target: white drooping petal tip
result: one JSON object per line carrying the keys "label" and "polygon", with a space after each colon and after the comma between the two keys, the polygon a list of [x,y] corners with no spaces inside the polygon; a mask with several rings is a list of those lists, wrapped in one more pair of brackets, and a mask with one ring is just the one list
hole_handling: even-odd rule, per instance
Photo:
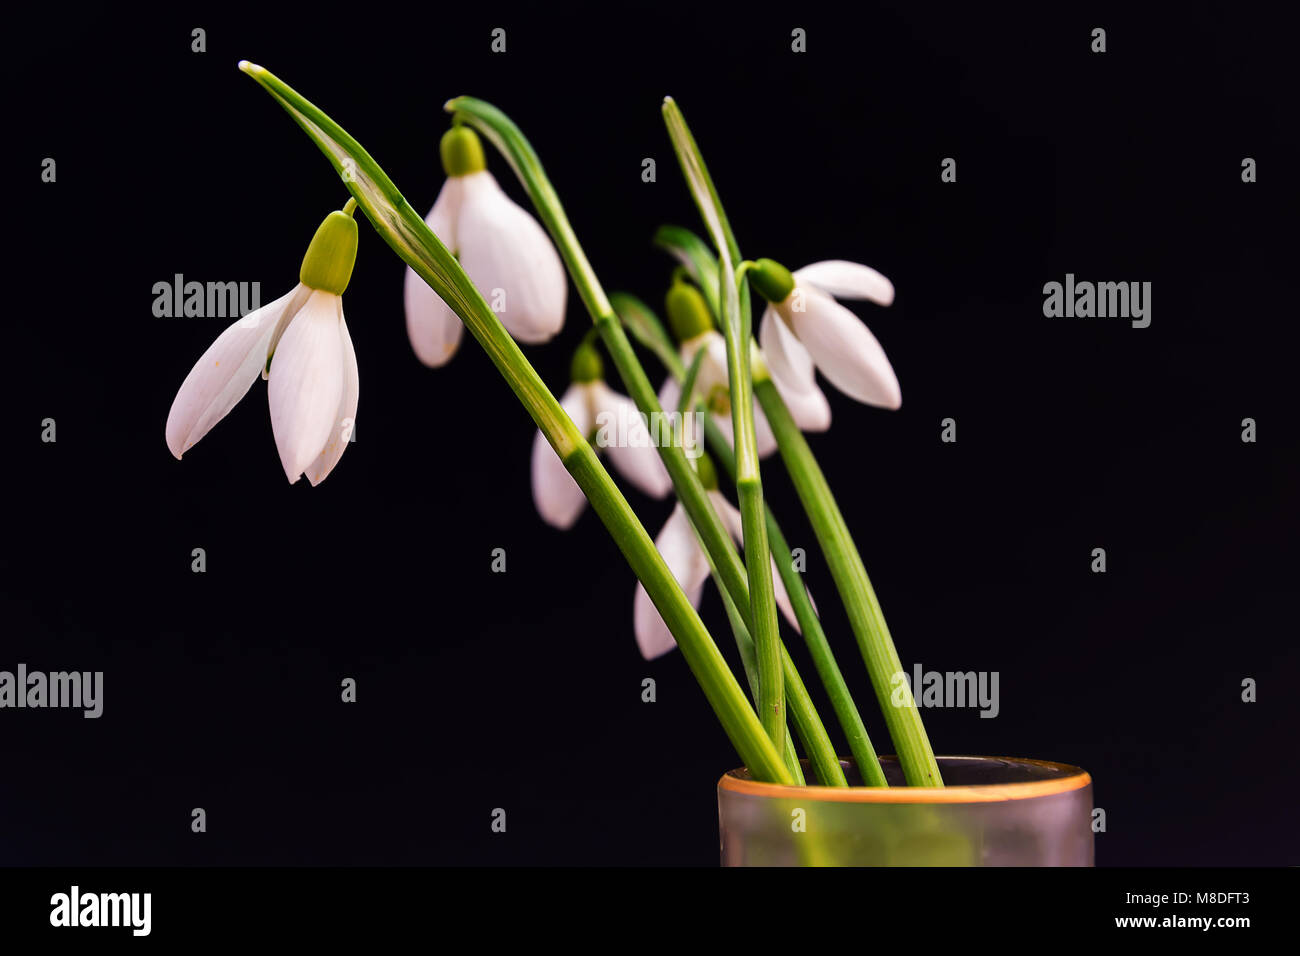
{"label": "white drooping petal tip", "polygon": [[284,323],[306,299],[305,286],[298,285],[288,293],[241,318],[223,331],[195,364],[181,385],[170,409],[165,431],[169,451],[178,459],[212,429],[249,390],[261,373]]}
{"label": "white drooping petal tip", "polygon": [[515,340],[529,344],[541,344],[553,338],[563,327],[567,298],[566,274],[561,259],[545,230],[530,214],[510,199],[487,170],[461,177],[464,191],[455,226],[460,261],[466,272]]}
{"label": "white drooping petal tip", "polygon": [[464,328],[462,322],[429,285],[407,266],[404,287],[404,301],[407,332],[413,350],[421,363],[429,367],[440,367],[450,360],[457,350]]}
{"label": "white drooping petal tip", "polygon": [[[545,522],[561,530],[571,528],[584,509],[586,497],[540,430],[535,435],[532,449],[530,470],[532,490],[535,507]],[[591,385],[574,383],[570,385],[560,400],[560,404],[583,435],[589,434],[593,427]]]}
{"label": "white drooping petal tip", "polygon": [[895,373],[881,345],[859,317],[830,297],[810,288],[804,288],[805,309],[790,313],[795,333],[821,372],[841,391],[861,402],[890,409],[901,407],[901,390]]}
{"label": "white drooping petal tip", "polygon": [[760,328],[760,342],[771,379],[784,400],[799,428],[804,431],[826,431],[831,424],[831,409],[824,394],[816,382],[814,364],[811,356],[775,309],[770,306],[764,312]]}
{"label": "white drooping petal tip", "polygon": [[[405,271],[404,290],[404,307],[408,338],[418,359],[428,367],[440,367],[453,357],[460,343],[464,327],[459,317],[418,274],[409,267]],[[454,254],[458,251],[456,226],[464,193],[464,177],[449,177],[444,183],[432,208],[426,218],[426,223],[448,250]]]}
{"label": "white drooping petal tip", "polygon": [[[753,405],[753,419],[755,434],[755,447],[759,458],[767,458],[776,451],[778,446],[775,435],[756,398]],[[711,416],[728,446],[735,449],[733,415],[729,412],[711,412]]]}
{"label": "white drooping petal tip", "polygon": [[764,358],[773,379],[793,391],[812,389],[816,387],[814,362],[807,350],[785,324],[785,320],[774,307],[768,306],[763,315],[760,326],[759,337]]}
{"label": "white drooping petal tip", "polygon": [[656,443],[658,439],[672,440],[670,435],[652,436],[645,419],[631,399],[612,390],[601,380],[589,385],[596,417],[598,451],[604,451],[616,470],[627,480],[648,496],[663,499],[672,489],[672,481],[660,457]]}
{"label": "white drooping petal tip", "polygon": [[829,429],[832,418],[830,405],[823,391],[816,384],[804,389],[799,389],[788,386],[773,373],[772,380],[800,430],[807,432],[822,432]]}
{"label": "white drooping petal tip", "polygon": [[640,653],[645,660],[652,660],[662,656],[676,647],[675,640],[650,599],[642,584],[637,582],[634,600],[634,633]]}
{"label": "white drooping petal tip", "polygon": [[585,496],[552,447],[539,430],[535,435],[532,451],[530,472],[532,491],[535,506],[539,514],[546,523],[561,530],[567,530],[573,526],[584,509],[586,502]]}
{"label": "white drooping petal tip", "polygon": [[359,380],[356,356],[352,341],[343,316],[340,298],[339,303],[340,333],[344,349],[343,390],[335,416],[335,422],[326,443],[319,456],[303,470],[312,486],[317,486],[332,472],[350,443],[355,422],[359,392]]}
{"label": "white drooping petal tip", "polygon": [[[698,607],[702,596],[703,586],[709,575],[709,567],[684,509],[679,503],[674,508],[655,542],[656,546],[670,571],[693,606]],[[648,660],[661,656],[677,646],[670,631],[642,585],[638,583],[634,600],[634,630],[638,646],[644,658]]]}
{"label": "white drooping petal tip", "polygon": [[[744,533],[743,526],[743,517],[737,508],[731,504],[721,492],[713,490],[708,493],[711,504],[725,527],[737,545],[743,548]],[[776,557],[774,553],[771,557],[771,572],[773,579],[775,603],[795,630],[802,633],[776,562]]]}
{"label": "white drooping petal tip", "polygon": [[274,438],[287,477],[291,484],[319,457],[330,439],[344,394],[345,380],[341,300],[336,294],[315,290],[306,303],[285,329],[273,356],[268,382],[268,394]]}
{"label": "white drooping petal tip", "polygon": [[843,260],[829,260],[811,264],[795,272],[795,279],[814,286],[837,298],[866,299],[884,306],[892,305],[895,293],[892,282],[876,270],[868,266]]}

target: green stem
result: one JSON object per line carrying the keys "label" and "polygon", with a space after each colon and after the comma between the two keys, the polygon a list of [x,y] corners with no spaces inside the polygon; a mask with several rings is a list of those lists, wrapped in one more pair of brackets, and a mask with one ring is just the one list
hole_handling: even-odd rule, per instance
{"label": "green stem", "polygon": [[[767,527],[774,553],[788,558],[776,562],[820,677],[867,785],[888,786],[862,721],[833,656],[815,609],[789,558],[789,549],[770,509],[766,508]],[[847,786],[839,759],[785,645],[781,649],[788,709],[822,786]],[[680,382],[692,382],[703,350],[698,351],[689,370],[674,350],[662,354],[657,345],[663,334],[662,325],[651,309],[631,295],[615,293],[620,316],[639,331],[638,337],[661,357],[669,374]],[[734,484],[736,472],[734,451],[702,402],[697,409],[704,417],[708,443]],[[757,703],[757,680],[752,640],[742,617],[731,621],[754,698]],[[720,570],[706,549],[705,554],[730,618],[740,614],[727,588]]]}
{"label": "green stem", "polygon": [[[820,784],[826,786],[848,786],[837,755],[787,649],[782,644],[780,650],[785,682],[789,690],[789,712]],[[751,695],[756,704],[760,698],[760,681],[754,644],[742,614],[721,583],[717,567],[706,552],[712,574],[727,612],[751,689]],[[788,770],[802,783],[802,770],[787,729],[785,756]],[[734,470],[729,448],[722,439],[728,455],[729,467]],[[717,426],[708,418],[708,425],[716,430]]]}
{"label": "green stem", "polygon": [[[750,688],[752,700],[756,703],[759,699],[759,682],[752,638],[737,607],[721,584],[718,574],[710,561],[712,575],[717,586],[729,620]],[[805,781],[797,751],[792,737],[787,729],[783,754],[786,766],[799,785],[804,785]]]}
{"label": "green stem", "polygon": [[680,396],[678,412],[684,414],[695,405],[692,399],[699,372],[703,364],[703,360],[707,354],[707,349],[701,347],[697,351],[683,383]]}
{"label": "green stem", "polygon": [[[850,750],[866,785],[884,787],[888,784],[862,719],[843,676],[837,664],[819,617],[799,573],[795,570],[791,550],[774,515],[769,506],[766,517],[769,539],[777,568],[785,586],[807,647],[839,723],[847,739]],[[705,417],[709,449],[734,483],[735,463],[728,441],[711,417]],[[794,710],[796,697],[790,695],[790,707]]]}
{"label": "green stem", "polygon": [[[640,411],[649,417],[662,413],[658,398],[574,231],[535,151],[514,122],[497,108],[481,100],[464,96],[449,101],[444,107],[482,133],[505,156],[527,192],[539,216],[552,237],[628,393]],[[679,498],[726,587],[752,631],[753,605],[746,568],[682,448],[677,443],[659,442],[657,447]],[[779,635],[775,648],[765,647],[758,655],[760,667],[776,665],[776,677],[767,679],[768,695],[782,687],[793,666],[786,655],[779,654]],[[819,738],[818,752],[833,748],[810,698],[804,710],[815,721],[811,729]],[[775,747],[781,747],[785,734],[783,719],[777,734],[770,707],[765,707],[764,727]],[[765,558],[760,567],[772,591],[770,560]],[[772,624],[775,628],[775,603],[771,601]],[[766,536],[760,534],[766,555]],[[834,774],[830,766],[818,769]]]}
{"label": "green stem", "polygon": [[756,382],[755,392],[776,438],[783,459],[820,544],[844,604],[908,784],[913,786],[942,787],[942,778],[899,657],[859,553],[828,484],[806,440],[770,378]]}
{"label": "green stem", "polygon": [[[515,124],[499,109],[481,100],[463,96],[449,101],[445,107],[487,137],[509,161],[555,244],[631,399],[647,417],[662,412],[657,395],[566,216],[564,209],[533,148]],[[679,498],[701,538],[707,553],[714,559],[733,599],[743,608],[749,608],[749,597],[744,570],[726,529],[709,502],[705,490],[682,448],[674,442],[659,442],[657,448]]]}
{"label": "green stem", "polygon": [[742,521],[744,554],[751,600],[751,620],[760,680],[759,715],[772,741],[779,742],[785,727],[785,698],[780,652],[780,641],[755,430],[751,373],[751,313],[747,282],[737,287],[734,266],[740,262],[740,253],[701,153],[679,109],[670,97],[662,105],[665,123],[689,187],[715,245],[718,258],[719,286],[735,441],[736,485]]}
{"label": "green stem", "polygon": [[791,776],[706,628],[663,560],[650,537],[589,444],[528,361],[458,263],[365,150],[334,121],[273,74],[245,61],[240,67],[273,96],[326,155],[375,228],[401,258],[455,311],[488,355],[580,486],[660,613],[724,729],[742,759],[760,779],[791,783]]}
{"label": "green stem", "polygon": [[786,701],[784,683],[784,666],[775,599],[775,592],[766,528],[764,505],[760,480],[755,478],[737,480],[738,503],[742,518],[743,542],[749,581],[755,645],[760,684],[759,716],[770,738],[779,743],[786,724]]}

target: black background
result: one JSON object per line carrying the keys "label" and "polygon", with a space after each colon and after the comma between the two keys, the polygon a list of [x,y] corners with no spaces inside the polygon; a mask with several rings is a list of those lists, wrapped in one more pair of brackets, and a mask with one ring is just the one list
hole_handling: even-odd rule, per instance
{"label": "black background", "polygon": [[[175,389],[226,321],[152,317],[155,281],[260,281],[264,303],[289,289],[315,225],[347,195],[316,148],[235,64],[246,57],[276,72],[357,136],[421,212],[437,195],[444,99],[467,92],[502,106],[531,138],[603,283],[659,305],[672,265],[649,241],[660,222],[699,227],[659,117],[662,96],[675,95],[699,139],[745,253],[799,265],[832,257],[870,263],[895,282],[895,305],[857,309],[887,348],[904,389],[900,412],[867,409],[832,391],[833,430],[811,438],[860,546],[906,665],[1000,672],[1001,714],[990,721],[967,709],[924,713],[937,752],[1029,756],[1087,767],[1109,827],[1096,841],[1101,865],[1295,864],[1296,486],[1293,79],[1287,33],[1255,8],[1190,6],[1148,15],[1094,4],[997,12],[888,4],[710,15],[690,6],[522,13],[491,4],[401,9],[352,4],[335,12],[203,7],[163,14],[32,12],[13,22],[6,56],[8,243],[0,668],[104,670],[105,716],[94,722],[69,711],[0,711],[0,864],[715,864],[714,782],[738,761],[678,654],[643,663],[631,635],[632,575],[590,512],[567,534],[549,529],[533,512],[526,467],[534,428],[470,337],[447,368],[425,370],[404,340],[401,263],[366,224],[345,308],[361,367],[357,441],[321,488],[284,482],[260,385],[180,463],[169,455],[162,431]],[[809,550],[808,581],[879,749],[890,748],[832,584],[778,461],[764,483],[792,544]],[[1153,282],[1151,328],[1115,319],[1044,319],[1041,286],[1073,271],[1080,279]],[[565,333],[527,354],[558,393],[587,318],[572,291]],[[628,493],[653,535],[670,506]],[[731,645],[716,594],[702,608],[724,649]],[[488,165],[515,199],[526,201],[504,161],[491,153]],[[1089,52],[1092,27],[1107,28],[1108,53]],[[957,158],[958,183],[940,183],[940,160]],[[190,833],[191,808],[207,809],[208,833]],[[358,703],[339,702],[342,678],[358,680]],[[794,26],[808,30],[808,53],[789,52]],[[957,419],[957,444],[940,442],[940,419]],[[1092,548],[1107,549],[1109,572],[1090,573]],[[1241,183],[1244,156],[1258,160],[1259,183]],[[508,833],[489,832],[494,807],[507,809]],[[1258,703],[1240,702],[1244,677],[1259,681]],[[1258,420],[1258,443],[1240,441],[1242,418]],[[507,29],[508,53],[488,49],[495,26]],[[39,441],[43,418],[57,420],[57,444]],[[207,573],[190,573],[192,548],[206,549]],[[39,181],[44,157],[57,159],[57,183]],[[641,182],[642,158],[657,159],[658,182]],[[495,547],[507,549],[507,574],[489,571]],[[192,28],[206,29],[207,53],[190,52]],[[658,681],[657,703],[640,701],[645,676]]]}

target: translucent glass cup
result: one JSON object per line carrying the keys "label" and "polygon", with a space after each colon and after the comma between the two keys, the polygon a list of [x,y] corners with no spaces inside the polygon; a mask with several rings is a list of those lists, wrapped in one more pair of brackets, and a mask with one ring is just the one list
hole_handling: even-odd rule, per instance
{"label": "translucent glass cup", "polygon": [[[1094,862],[1091,777],[1078,767],[1034,760],[997,757],[937,757],[945,788],[907,788],[895,757],[880,758],[890,788],[793,786],[755,782],[744,768],[726,773],[718,783],[721,861],[724,866],[1092,866]],[[842,760],[849,783],[861,782],[854,765]]]}

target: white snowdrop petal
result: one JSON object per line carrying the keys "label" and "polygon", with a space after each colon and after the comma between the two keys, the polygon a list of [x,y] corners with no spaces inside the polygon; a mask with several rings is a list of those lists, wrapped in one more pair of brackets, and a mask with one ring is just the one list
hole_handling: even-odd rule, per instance
{"label": "white snowdrop petal", "polygon": [[771,378],[783,391],[798,392],[816,387],[814,364],[811,356],[787,326],[774,307],[769,306],[765,311],[760,324],[760,343]]}
{"label": "white snowdrop petal", "polygon": [[587,382],[585,383],[571,383],[559,402],[584,437],[590,438],[597,426],[596,417],[602,395],[603,382]]}
{"label": "white snowdrop petal", "polygon": [[249,390],[263,370],[278,327],[302,286],[298,286],[285,295],[239,319],[222,332],[197,361],[181,385],[170,409],[165,431],[167,444],[173,455],[178,459],[228,413]]}
{"label": "white snowdrop petal", "polygon": [[777,443],[776,438],[766,417],[755,398],[753,414],[757,454],[762,458],[768,457],[777,450]]}
{"label": "white snowdrop petal", "polygon": [[892,283],[878,271],[868,266],[843,260],[830,260],[811,264],[795,272],[794,276],[797,282],[806,282],[835,297],[853,299],[866,299],[884,306],[892,305],[895,293]]}
{"label": "white snowdrop petal", "polygon": [[534,438],[531,461],[531,479],[534,504],[539,514],[548,524],[561,530],[566,530],[572,527],[584,509],[586,502],[584,494],[542,433],[538,431]]}
{"label": "white snowdrop petal", "polygon": [[676,410],[681,397],[682,384],[670,376],[664,383],[659,391],[658,396],[660,407],[666,412]]}
{"label": "white snowdrop petal", "polygon": [[807,311],[793,314],[796,334],[812,356],[818,368],[840,391],[864,403],[894,409],[901,405],[901,391],[895,374],[879,342],[856,315],[828,296],[807,289]]}
{"label": "white snowdrop petal", "polygon": [[303,472],[321,453],[330,437],[344,389],[344,349],[338,295],[316,290],[285,330],[273,357],[267,386],[273,432],[283,467],[290,482],[295,482]]}
{"label": "white snowdrop petal", "polygon": [[[535,433],[530,470],[534,503],[540,516],[549,524],[562,530],[572,527],[584,509],[586,497],[540,430]],[[572,383],[561,398],[561,405],[585,437],[591,432],[592,424],[590,386]]]}
{"label": "white snowdrop petal", "polygon": [[506,328],[517,341],[533,344],[549,341],[563,327],[567,294],[566,275],[560,257],[543,227],[505,194],[487,170],[464,177],[464,193],[457,228],[461,264],[489,305],[493,307]]}
{"label": "white snowdrop petal", "polygon": [[[743,552],[743,519],[740,512],[719,491],[710,491],[709,497],[723,524]],[[774,554],[771,559],[771,571],[773,578],[775,603],[796,631],[800,629],[787,592],[776,565],[776,558]]]}
{"label": "white snowdrop petal", "polygon": [[782,397],[796,424],[802,431],[815,432],[827,431],[831,423],[831,408],[823,391],[815,384],[809,388],[797,390],[788,388],[773,376],[773,382]]}
{"label": "white snowdrop petal", "polygon": [[726,346],[724,337],[714,329],[701,334],[681,344],[680,351],[682,361],[688,372],[702,348],[705,352],[695,382],[695,397],[697,401],[708,398],[716,389],[727,390],[729,381],[726,359]]}
{"label": "white snowdrop petal", "polygon": [[783,580],[780,575],[776,563],[776,558],[772,557],[772,571],[775,603],[786,619],[796,632],[802,633]]}
{"label": "white snowdrop petal", "polygon": [[267,350],[267,360],[264,364],[261,374],[262,380],[267,380],[270,363],[282,335],[288,325],[306,303],[315,290],[300,281],[291,294],[291,300],[277,322]]}
{"label": "white snowdrop petal", "polygon": [[712,419],[725,440],[728,446],[734,450],[735,445],[734,438],[734,430],[732,416],[728,413],[723,413],[711,412]]}
{"label": "white snowdrop petal", "polygon": [[406,327],[412,348],[420,362],[429,367],[439,367],[451,359],[458,348],[464,328],[460,319],[425,281],[408,266],[405,273],[404,300]]}
{"label": "white snowdrop petal", "polygon": [[[666,564],[693,606],[699,607],[703,586],[709,575],[709,567],[684,509],[679,503],[674,508],[655,542]],[[656,658],[673,649],[676,645],[670,631],[642,585],[638,583],[634,600],[634,629],[639,649],[646,659]]]}
{"label": "white snowdrop petal", "polygon": [[[762,458],[770,456],[777,448],[776,438],[761,408],[755,398],[753,411],[757,454]],[[712,413],[713,420],[729,446],[734,449],[734,425],[731,413]]]}
{"label": "white snowdrop petal", "polygon": [[[717,490],[709,492],[709,498],[728,532],[743,551],[743,519],[741,513]],[[771,572],[773,577],[775,603],[797,632],[799,627],[787,592],[781,579],[773,555]]]}
{"label": "white snowdrop petal", "polygon": [[707,395],[715,389],[721,389],[729,393],[729,376],[725,338],[718,331],[709,331],[704,334],[707,355],[702,364],[697,380],[697,388],[700,394]]}
{"label": "white snowdrop petal", "polygon": [[743,519],[738,509],[717,489],[708,491],[708,496],[724,526],[737,544],[743,547]]}
{"label": "white snowdrop petal", "polygon": [[448,177],[441,188],[433,206],[425,219],[426,223],[447,249],[454,255],[458,252],[457,224],[465,193],[465,177]]}
{"label": "white snowdrop petal", "polygon": [[607,453],[610,461],[622,476],[644,493],[657,499],[665,496],[672,490],[672,483],[644,419],[632,399],[615,392],[602,382],[592,383],[595,397],[597,436],[597,446]]}
{"label": "white snowdrop petal", "polygon": [[341,338],[343,346],[343,389],[333,427],[321,454],[304,471],[312,486],[319,485],[330,473],[338,463],[351,440],[357,410],[359,393],[359,377],[355,350],[343,316],[341,297],[336,297]]}
{"label": "white snowdrop petal", "polygon": [[[422,278],[407,266],[404,282],[404,306],[408,338],[417,357],[425,366],[438,367],[449,361],[458,348],[464,329],[460,319]],[[449,251],[455,254],[457,250],[456,224],[465,191],[462,177],[448,177],[425,221],[429,227]]]}

